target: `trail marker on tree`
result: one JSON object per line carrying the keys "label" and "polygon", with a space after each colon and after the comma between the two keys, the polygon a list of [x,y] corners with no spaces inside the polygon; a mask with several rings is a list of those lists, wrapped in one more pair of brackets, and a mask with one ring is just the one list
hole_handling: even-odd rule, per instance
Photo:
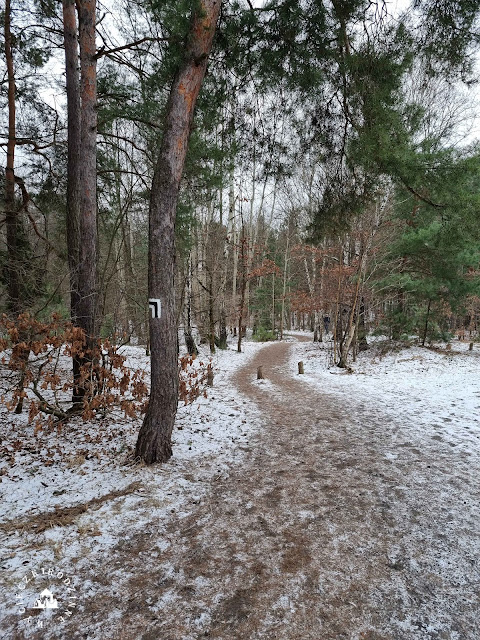
{"label": "trail marker on tree", "polygon": [[154,318],[160,318],[161,316],[161,300],[156,298],[150,298],[149,301],[149,308],[151,311],[151,317]]}

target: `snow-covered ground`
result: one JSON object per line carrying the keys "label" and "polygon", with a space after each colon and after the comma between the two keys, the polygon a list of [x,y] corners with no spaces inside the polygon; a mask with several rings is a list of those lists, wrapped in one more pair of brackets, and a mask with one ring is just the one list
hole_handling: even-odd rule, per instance
{"label": "snow-covered ground", "polygon": [[[213,358],[215,377],[213,389],[190,405],[180,406],[174,433],[174,455],[166,465],[148,467],[134,462],[132,454],[141,419],[135,420],[116,415],[86,423],[76,418],[59,433],[35,432],[26,415],[16,416],[1,408],[0,429],[3,458],[0,464],[0,561],[4,582],[1,592],[5,601],[0,616],[0,630],[6,638],[11,637],[20,614],[15,599],[20,581],[41,567],[52,567],[68,576],[82,575],[83,590],[88,582],[81,572],[97,558],[104,560],[122,536],[126,541],[154,521],[161,541],[172,513],[178,518],[187,518],[197,504],[201,504],[216,479],[224,477],[240,462],[250,438],[261,427],[262,417],[252,401],[240,395],[232,384],[232,375],[265,345],[245,340],[242,354],[237,353],[233,344],[228,351],[219,351]],[[294,336],[285,338],[292,343],[289,375],[297,376],[297,361],[304,361],[303,382],[342,399],[344,407],[366,405],[397,422],[410,425],[421,443],[424,433],[459,450],[478,453],[480,446],[480,344],[470,352],[467,345],[456,341],[448,351],[443,344],[434,350],[414,346],[385,352],[381,340],[359,356],[351,374],[331,366],[330,343],[297,342]],[[148,369],[148,360],[140,347],[125,347],[131,367]],[[275,385],[268,380],[251,381],[275,394]],[[34,598],[36,583],[24,591]],[[199,358],[207,361],[209,356],[205,351]],[[162,544],[169,545],[168,536]]]}
{"label": "snow-covered ground", "polygon": [[[141,419],[131,420],[119,412],[87,423],[76,417],[58,433],[41,431],[35,436],[33,426],[28,423],[28,411],[18,417],[1,406],[0,421],[2,456],[0,463],[0,565],[6,585],[2,595],[8,600],[2,614],[11,614],[15,609],[15,586],[28,570],[52,565],[68,574],[78,572],[86,555],[103,554],[118,541],[119,532],[128,531],[132,536],[154,517],[160,523],[168,520],[169,513],[189,513],[189,504],[198,504],[214,478],[224,476],[243,453],[242,449],[259,425],[259,418],[245,398],[241,397],[230,381],[231,374],[248,361],[263,345],[245,341],[242,353],[237,353],[235,345],[213,356],[214,386],[190,405],[179,406],[173,438],[173,456],[167,464],[147,467],[133,460],[133,453]],[[148,360],[142,347],[124,347],[130,367],[148,370]],[[197,360],[207,363],[210,357],[206,349]]]}
{"label": "snow-covered ground", "polygon": [[469,343],[453,341],[448,350],[445,344],[439,345],[434,349],[412,346],[408,348],[398,345],[392,350],[386,350],[386,341],[373,341],[368,350],[359,354],[356,362],[351,364],[351,373],[331,365],[331,344],[296,343],[292,352],[290,366],[292,371],[296,370],[298,361],[303,361],[305,369],[304,381],[326,392],[343,396],[346,405],[353,399],[373,408],[377,407],[386,415],[423,433],[436,431],[438,436],[446,436],[451,445],[466,449],[473,448],[478,452],[480,445],[480,344],[474,344],[473,350],[469,352]]}

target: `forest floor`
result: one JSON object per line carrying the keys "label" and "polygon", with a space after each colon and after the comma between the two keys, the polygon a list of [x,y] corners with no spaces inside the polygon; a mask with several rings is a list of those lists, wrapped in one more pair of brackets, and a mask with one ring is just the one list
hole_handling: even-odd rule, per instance
{"label": "forest floor", "polygon": [[[360,357],[351,374],[328,368],[328,348],[305,341],[247,346],[247,355],[226,354],[231,367],[208,400],[202,399],[196,414],[180,415],[180,438],[191,424],[223,423],[224,430],[205,452],[198,443],[207,433],[191,428],[176,460],[159,468],[115,468],[107,461],[87,460],[70,472],[71,496],[62,484],[66,477],[60,465],[52,464],[44,473],[57,473],[56,497],[50,485],[43,498],[26,509],[38,478],[47,479],[40,468],[29,480],[17,462],[4,473],[9,508],[2,526],[3,595],[7,600],[0,623],[4,638],[83,638],[93,640],[196,640],[203,637],[225,640],[273,639],[284,640],[478,640],[478,612],[480,608],[480,437],[478,376],[480,353],[456,344],[453,351],[413,348],[385,354],[379,344]],[[60,597],[60,610],[39,611],[30,625],[14,600],[22,579],[30,596],[46,585]],[[305,361],[305,376],[296,375],[296,361]],[[70,576],[75,590],[65,594],[65,576]],[[256,370],[261,364],[266,380],[256,381]],[[85,490],[75,484],[84,470]],[[63,622],[57,617],[71,607]],[[76,607],[66,601],[74,593]],[[54,503],[59,493],[64,505]]]}

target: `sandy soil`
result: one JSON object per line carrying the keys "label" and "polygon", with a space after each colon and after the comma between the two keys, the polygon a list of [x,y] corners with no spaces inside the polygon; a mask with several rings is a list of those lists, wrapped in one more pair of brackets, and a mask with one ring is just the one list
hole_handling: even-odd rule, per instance
{"label": "sandy soil", "polygon": [[[243,460],[227,474],[220,474],[208,493],[188,515],[173,513],[164,536],[152,521],[142,534],[120,542],[104,560],[91,566],[91,577],[105,585],[104,593],[88,604],[63,631],[63,638],[169,640],[194,640],[205,637],[226,640],[270,639],[295,640],[415,640],[426,639],[477,640],[480,636],[478,617],[480,609],[479,464],[479,459],[454,448],[438,436],[420,444],[410,426],[386,418],[356,397],[341,405],[342,399],[322,394],[302,383],[301,375],[286,375],[290,344],[276,343],[266,346],[234,378],[240,391],[254,400],[262,411],[265,427],[244,446]],[[257,383],[255,373],[260,364],[268,381]]]}

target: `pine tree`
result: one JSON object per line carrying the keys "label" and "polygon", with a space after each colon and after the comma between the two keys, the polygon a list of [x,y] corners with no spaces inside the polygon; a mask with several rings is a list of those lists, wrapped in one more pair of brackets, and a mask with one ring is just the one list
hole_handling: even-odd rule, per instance
{"label": "pine tree", "polygon": [[175,222],[178,197],[196,101],[202,84],[221,6],[220,0],[202,0],[194,10],[184,56],[177,70],[167,106],[163,137],[152,186],[150,203],[149,254],[149,299],[161,302],[161,313],[150,319],[151,368],[151,389],[148,409],[137,440],[136,455],[148,463],[164,462],[172,456],[171,437],[177,408],[178,394],[177,330],[175,308],[174,270],[175,266]]}

